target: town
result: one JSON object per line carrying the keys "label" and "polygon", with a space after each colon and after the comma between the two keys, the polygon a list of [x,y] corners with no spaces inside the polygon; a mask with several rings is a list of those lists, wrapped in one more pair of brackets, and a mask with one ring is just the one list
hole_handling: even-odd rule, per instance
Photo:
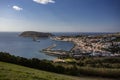
{"label": "town", "polygon": [[[67,41],[72,42],[74,43],[74,47],[68,52],[63,50],[52,50],[52,48],[51,48],[47,49],[49,48],[42,50],[46,53],[54,55],[58,55],[63,58],[67,56],[77,59],[81,58],[82,57],[90,56],[95,57],[108,57],[112,56],[110,57],[114,56],[112,57],[116,56],[120,56],[120,33],[115,33],[113,34],[108,34],[93,36],[94,35],[90,36],[86,35],[68,36],[63,36],[55,37],[51,38],[54,40]],[[54,45],[53,47],[55,47]]]}

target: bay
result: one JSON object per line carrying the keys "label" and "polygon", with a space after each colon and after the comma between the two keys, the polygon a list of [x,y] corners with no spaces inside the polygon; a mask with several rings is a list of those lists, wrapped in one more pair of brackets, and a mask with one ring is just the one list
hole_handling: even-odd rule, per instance
{"label": "bay", "polygon": [[55,49],[59,49],[68,51],[69,50],[73,47],[73,43],[69,42],[57,41],[52,40],[49,38],[40,38],[40,42],[36,42],[31,39],[33,38],[27,38],[19,37],[20,32],[0,32],[0,51],[3,52],[7,52],[13,55],[18,56],[29,58],[34,58],[43,59],[52,60],[56,58],[55,56],[46,55],[45,53],[40,52],[42,49],[47,48],[47,47],[52,45],[55,44],[57,45]]}

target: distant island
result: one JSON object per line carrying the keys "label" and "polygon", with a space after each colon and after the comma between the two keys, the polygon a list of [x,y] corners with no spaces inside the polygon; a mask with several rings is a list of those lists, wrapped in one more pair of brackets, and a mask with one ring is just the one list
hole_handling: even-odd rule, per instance
{"label": "distant island", "polygon": [[53,34],[49,33],[40,32],[32,31],[24,31],[26,32],[22,32],[19,36],[24,37],[29,37],[36,38],[34,37],[39,38],[44,37],[48,37],[55,36]]}

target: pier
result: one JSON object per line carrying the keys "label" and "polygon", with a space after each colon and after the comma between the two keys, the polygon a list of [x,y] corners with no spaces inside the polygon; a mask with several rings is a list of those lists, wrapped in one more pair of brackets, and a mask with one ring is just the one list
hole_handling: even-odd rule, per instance
{"label": "pier", "polygon": [[56,48],[56,44],[54,44],[50,46],[49,47],[42,50],[41,52],[43,52],[49,55],[51,55],[61,57],[65,57],[69,56],[69,51],[61,50],[52,50],[55,46]]}
{"label": "pier", "polygon": [[58,45],[54,44],[50,46],[42,50],[50,50],[57,46]]}

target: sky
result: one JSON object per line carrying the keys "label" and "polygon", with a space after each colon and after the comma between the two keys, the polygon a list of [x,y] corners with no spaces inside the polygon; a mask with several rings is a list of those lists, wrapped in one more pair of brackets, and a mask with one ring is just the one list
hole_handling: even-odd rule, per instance
{"label": "sky", "polygon": [[0,0],[0,32],[6,31],[10,32],[13,31],[17,32],[18,31],[31,31],[50,32],[120,32],[120,0]]}

